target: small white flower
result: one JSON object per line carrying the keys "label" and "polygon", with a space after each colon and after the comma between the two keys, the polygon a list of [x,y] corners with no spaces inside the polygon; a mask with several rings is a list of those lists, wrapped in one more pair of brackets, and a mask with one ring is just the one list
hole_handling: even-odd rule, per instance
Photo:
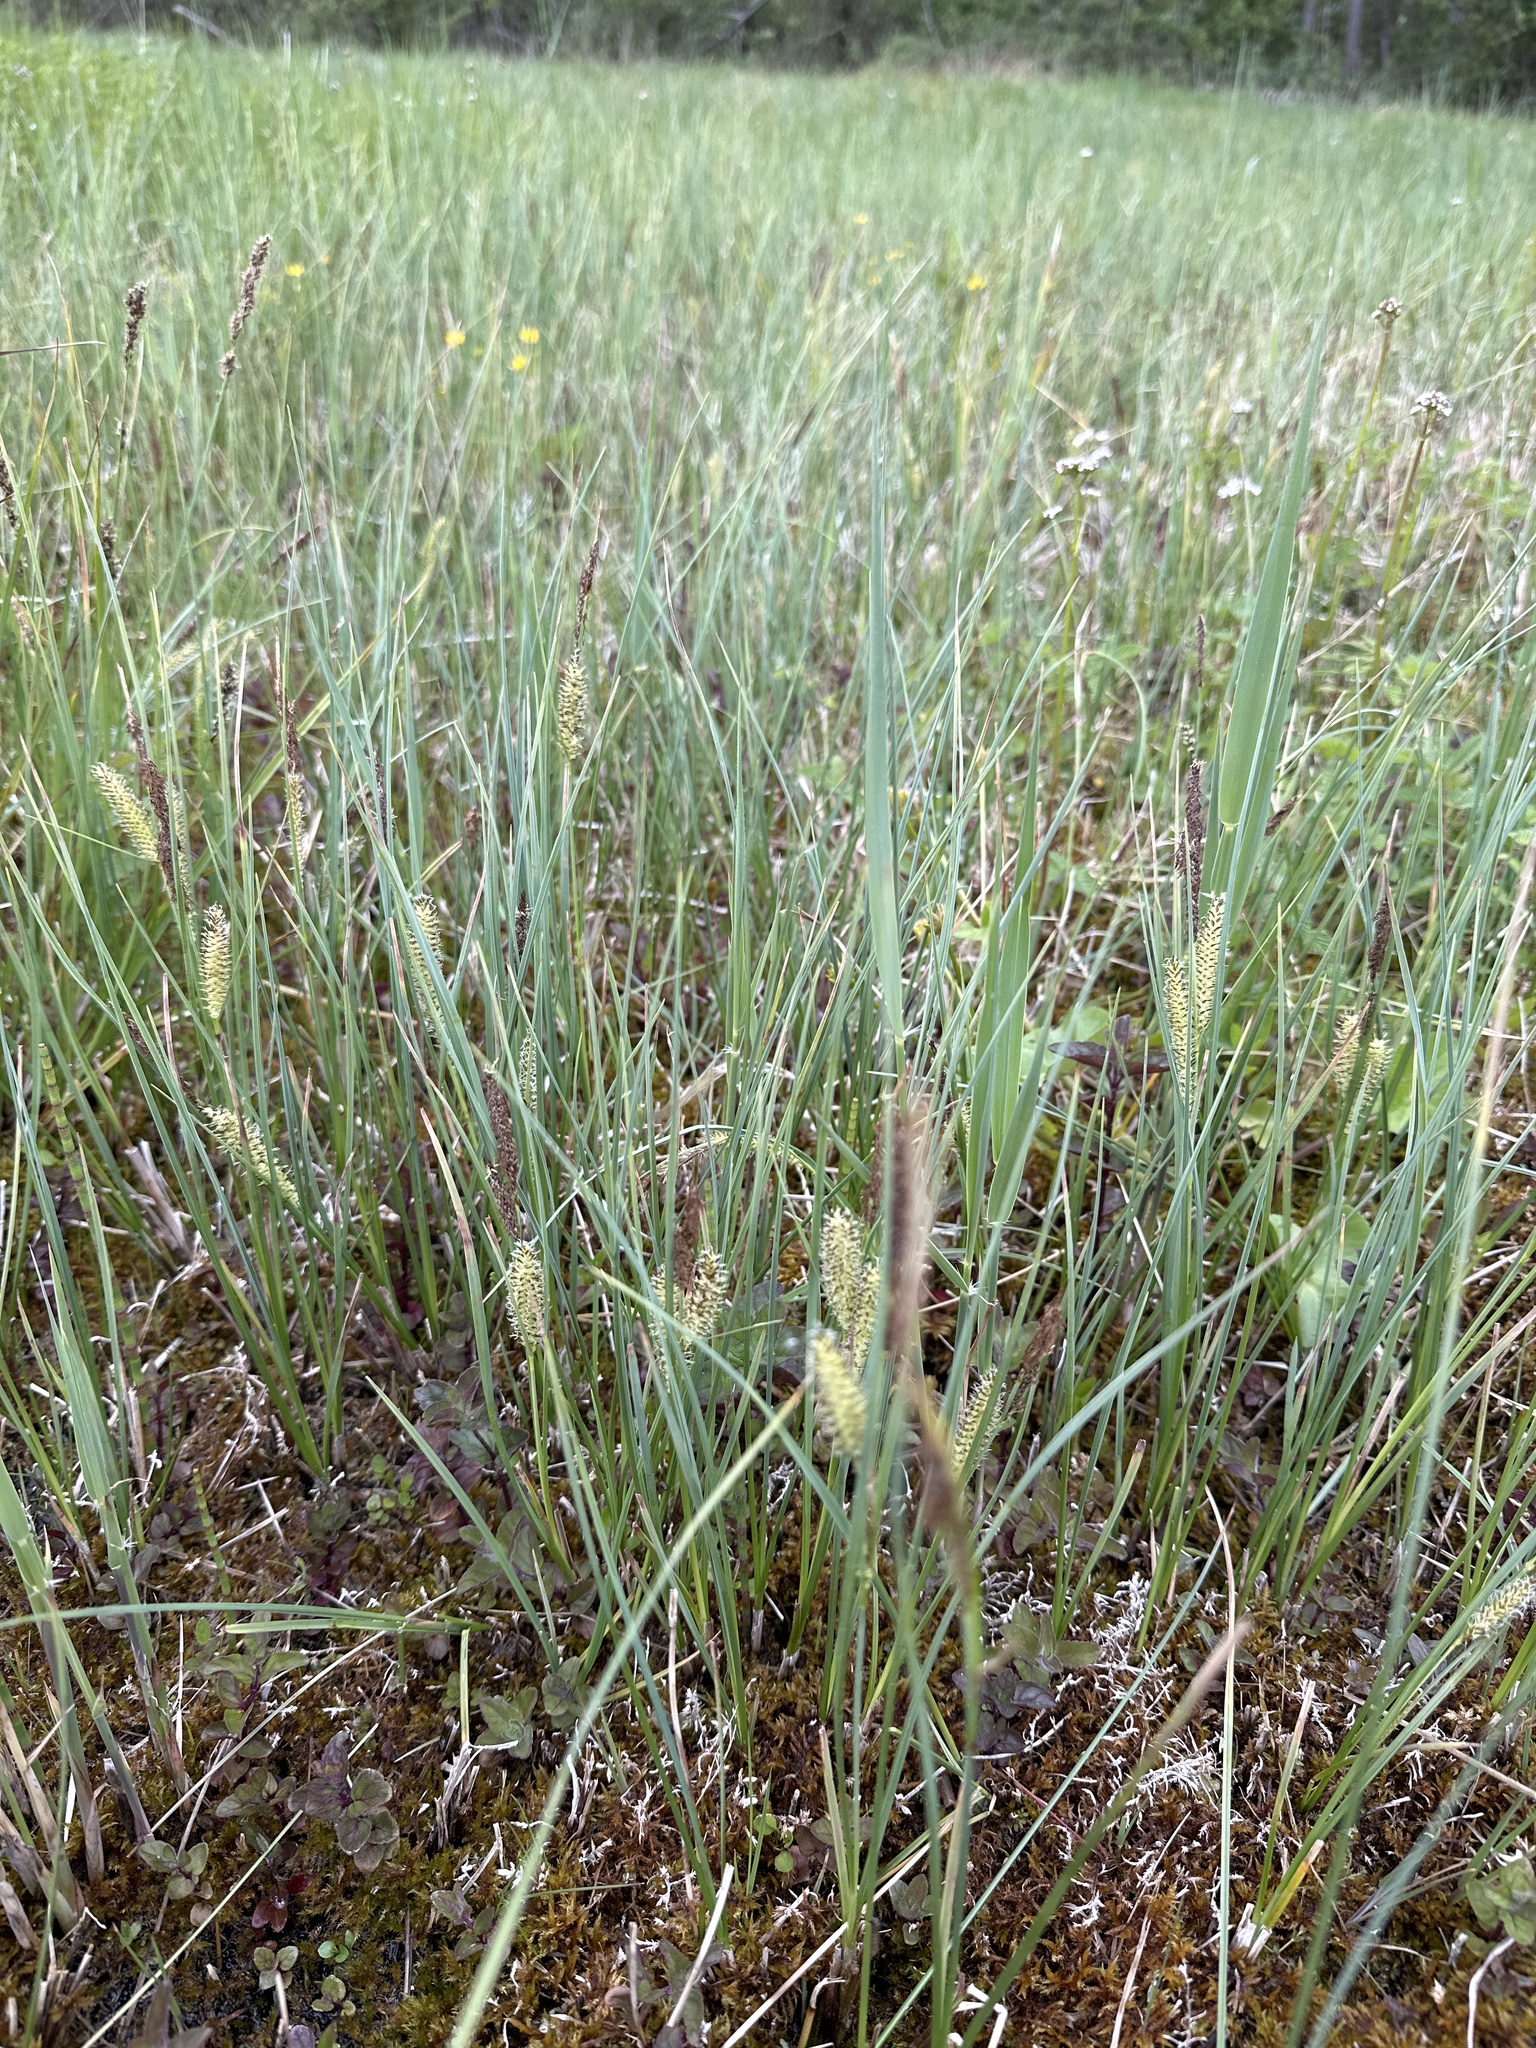
{"label": "small white flower", "polygon": [[1080,158],[1085,159],[1091,159],[1094,154],[1093,148],[1084,146],[1079,152]]}
{"label": "small white flower", "polygon": [[1240,475],[1229,479],[1217,489],[1217,497],[1222,500],[1231,500],[1245,493],[1256,498],[1261,493],[1261,485],[1245,475]]}
{"label": "small white flower", "polygon": [[1240,396],[1231,401],[1230,411],[1233,416],[1246,417],[1254,411],[1253,401]]}
{"label": "small white flower", "polygon": [[1091,475],[1110,459],[1110,450],[1101,442],[1083,452],[1060,458],[1055,465],[1056,473],[1061,476],[1084,477]]}
{"label": "small white flower", "polygon": [[1413,416],[1420,419],[1428,431],[1447,423],[1452,413],[1452,401],[1442,390],[1430,389],[1422,393],[1411,408]]}

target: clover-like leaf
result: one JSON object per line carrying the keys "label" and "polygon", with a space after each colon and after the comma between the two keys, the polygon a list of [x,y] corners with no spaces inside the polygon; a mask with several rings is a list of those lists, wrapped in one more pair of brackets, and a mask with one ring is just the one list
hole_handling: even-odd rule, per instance
{"label": "clover-like leaf", "polygon": [[306,1813],[315,1818],[334,1823],[346,1810],[349,1803],[348,1791],[345,1784],[327,1774],[315,1777],[291,1794],[289,1804],[293,1810]]}
{"label": "clover-like leaf", "polygon": [[483,1747],[506,1749],[519,1759],[526,1759],[531,1755],[534,1736],[533,1714],[538,1695],[536,1688],[530,1685],[509,1696],[499,1695],[483,1690],[476,1695],[486,1731]]}
{"label": "clover-like leaf", "polygon": [[450,1889],[433,1889],[430,1894],[431,1905],[436,1915],[467,1929],[473,1919],[467,1902],[458,1888]]}
{"label": "clover-like leaf", "polygon": [[1501,1924],[1505,1933],[1518,1942],[1528,1945],[1536,1943],[1536,1871],[1529,1856],[1523,1853],[1480,1877],[1468,1878],[1465,1888],[1467,1898],[1481,1926],[1494,1933]]}
{"label": "clover-like leaf", "polygon": [[399,1840],[399,1828],[393,1817],[386,1813],[369,1817],[370,1837],[353,1854],[356,1869],[364,1873],[375,1870]]}
{"label": "clover-like leaf", "polygon": [[168,1874],[176,1871],[178,1863],[177,1852],[171,1845],[152,1839],[147,1839],[138,1845],[138,1852],[143,1860],[154,1869]]}
{"label": "clover-like leaf", "polygon": [[568,1733],[581,1717],[590,1696],[590,1690],[581,1679],[581,1657],[573,1656],[562,1660],[558,1668],[544,1679],[542,1689],[545,1711],[553,1727],[560,1733]]}
{"label": "clover-like leaf", "polygon": [[392,1799],[392,1786],[378,1770],[368,1768],[358,1772],[352,1783],[350,1809],[352,1813],[375,1814],[382,1812]]}

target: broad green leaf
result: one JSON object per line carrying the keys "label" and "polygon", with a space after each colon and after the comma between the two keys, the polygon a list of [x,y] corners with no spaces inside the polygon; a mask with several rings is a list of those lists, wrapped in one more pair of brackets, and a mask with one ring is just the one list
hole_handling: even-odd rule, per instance
{"label": "broad green leaf", "polygon": [[1536,1874],[1529,1855],[1523,1853],[1479,1877],[1468,1878],[1465,1887],[1467,1899],[1480,1924],[1492,1934],[1502,1927],[1506,1934],[1522,1944],[1536,1944]]}
{"label": "broad green leaf", "polygon": [[[1344,1305],[1355,1265],[1364,1251],[1371,1229],[1367,1218],[1352,1210],[1345,1215],[1342,1233],[1330,1229],[1321,1240],[1314,1236],[1312,1256],[1283,1259],[1275,1269],[1272,1285],[1290,1333],[1306,1351],[1316,1343],[1329,1318]],[[1272,1212],[1269,1220],[1272,1236],[1277,1247],[1286,1242],[1284,1218]],[[1293,1243],[1304,1234],[1299,1226],[1293,1226],[1289,1241]]]}

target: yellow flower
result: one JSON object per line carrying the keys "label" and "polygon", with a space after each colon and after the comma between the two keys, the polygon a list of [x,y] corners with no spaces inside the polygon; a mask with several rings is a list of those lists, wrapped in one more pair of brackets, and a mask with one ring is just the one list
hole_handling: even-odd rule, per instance
{"label": "yellow flower", "polygon": [[322,254],[319,259],[322,266],[328,266],[331,258],[326,254]]}
{"label": "yellow flower", "polygon": [[868,224],[869,220],[869,214],[861,212],[854,216],[854,225],[862,227]]}
{"label": "yellow flower", "polygon": [[530,347],[537,345],[540,340],[540,331],[536,326],[524,325],[518,331],[518,341],[525,346]]}
{"label": "yellow flower", "polygon": [[456,327],[451,327],[445,330],[444,339],[446,347],[451,350],[463,347],[466,337],[464,331]]}
{"label": "yellow flower", "polygon": [[986,276],[980,273],[972,273],[967,281],[967,291],[974,292],[984,290],[987,285]]}
{"label": "yellow flower", "polygon": [[305,267],[302,263],[289,263],[285,268],[285,276],[294,279],[300,279],[304,275]]}
{"label": "yellow flower", "polygon": [[528,356],[518,352],[510,361],[510,368],[515,373],[522,373],[528,367]]}

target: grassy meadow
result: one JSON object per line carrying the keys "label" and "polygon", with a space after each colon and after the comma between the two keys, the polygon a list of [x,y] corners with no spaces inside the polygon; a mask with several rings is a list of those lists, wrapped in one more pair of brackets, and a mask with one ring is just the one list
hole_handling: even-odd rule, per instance
{"label": "grassy meadow", "polygon": [[627,2040],[672,2047],[1530,2041],[1536,1934],[1536,1462],[1529,904],[1536,858],[1536,693],[1529,625],[1536,415],[1536,130],[1515,122],[880,68],[846,79],[224,50],[8,35],[0,52],[0,559],[0,2015],[8,2040],[61,2048]]}

